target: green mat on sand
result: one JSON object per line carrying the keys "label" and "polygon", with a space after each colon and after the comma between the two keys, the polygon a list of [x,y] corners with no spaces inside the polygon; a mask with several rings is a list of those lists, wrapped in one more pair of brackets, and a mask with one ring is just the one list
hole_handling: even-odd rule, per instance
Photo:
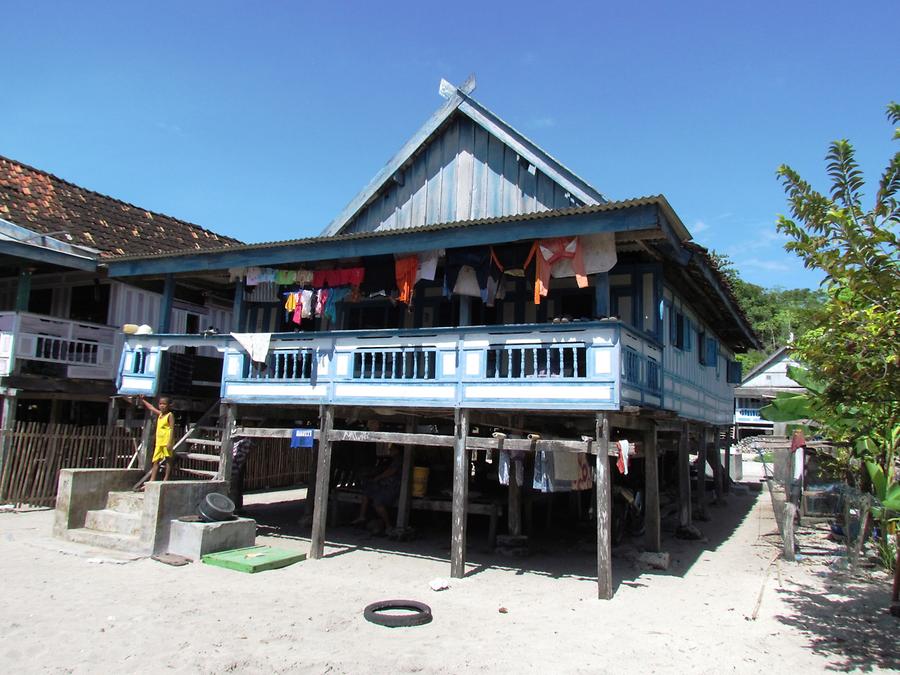
{"label": "green mat on sand", "polygon": [[225,551],[203,555],[200,560],[206,564],[222,567],[248,573],[252,573],[281,568],[306,559],[307,554],[262,545]]}

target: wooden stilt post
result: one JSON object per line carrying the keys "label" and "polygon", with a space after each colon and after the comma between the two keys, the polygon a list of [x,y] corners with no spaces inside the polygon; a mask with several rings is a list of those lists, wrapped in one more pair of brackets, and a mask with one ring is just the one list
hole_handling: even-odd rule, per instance
{"label": "wooden stilt post", "polygon": [[657,552],[661,551],[661,529],[659,483],[659,472],[657,438],[657,431],[654,427],[645,433],[645,546],[648,551]]}
{"label": "wooden stilt post", "polygon": [[223,404],[224,410],[220,451],[220,458],[219,467],[217,473],[217,479],[226,481],[230,483],[232,470],[233,458],[233,437],[232,435],[235,424],[236,414],[236,405],[232,403]]}
{"label": "wooden stilt post", "polygon": [[318,559],[324,555],[324,538],[328,504],[332,442],[329,438],[334,422],[334,410],[332,406],[323,406],[322,411],[317,465],[316,472],[316,484],[309,558]]}
{"label": "wooden stilt post", "polygon": [[466,443],[468,432],[468,410],[457,408],[455,418],[454,475],[452,505],[451,575],[454,578],[462,578],[465,573],[466,541],[466,526],[468,499],[469,467],[468,451],[466,447]]}
{"label": "wooden stilt post", "polygon": [[510,458],[508,493],[508,534],[518,536],[522,534],[522,506],[521,502],[522,492],[517,479],[516,462]]}
{"label": "wooden stilt post", "polygon": [[708,457],[708,427],[704,425],[698,428],[698,456],[696,480],[697,500],[697,519],[703,521],[708,520],[707,503],[706,478],[706,469]]}
{"label": "wooden stilt post", "polygon": [[115,397],[110,397],[107,413],[106,430],[106,445],[107,453],[111,455],[113,447],[112,440],[118,416],[118,408],[117,403],[118,399]]}
{"label": "wooden stilt post", "polygon": [[682,431],[679,439],[678,454],[678,472],[679,488],[678,492],[679,502],[679,527],[687,527],[692,523],[691,514],[690,460],[689,453],[689,426],[686,422],[682,427]]}
{"label": "wooden stilt post", "polygon": [[[13,433],[15,431],[17,404],[17,390],[8,390],[6,394],[2,398],[2,410],[0,410],[0,450],[0,479],[7,473],[7,463],[11,460]],[[7,495],[0,495],[5,498]]]}
{"label": "wooden stilt post", "polygon": [[145,411],[145,419],[142,432],[142,446],[144,454],[142,466],[145,472],[149,472],[152,465],[152,460],[155,449],[155,440],[156,418],[149,411]]}
{"label": "wooden stilt post", "polygon": [[611,497],[610,472],[608,452],[609,436],[609,423],[606,414],[597,414],[596,421],[595,437],[597,442],[596,455],[596,491],[598,594],[598,599],[612,599],[613,593],[611,547]]}
{"label": "wooden stilt post", "polygon": [[713,427],[713,432],[714,436],[713,443],[713,459],[712,464],[714,476],[714,486],[716,505],[724,505],[722,454],[722,427]]}
{"label": "wooden stilt post", "polygon": [[[401,480],[396,523],[397,529],[403,529],[408,527],[410,510],[411,496],[411,482],[413,466],[413,459],[414,449],[412,445],[404,445],[402,466],[401,473]],[[415,429],[414,423],[410,420],[406,425],[406,433],[413,433]]]}
{"label": "wooden stilt post", "polygon": [[730,492],[731,474],[731,440],[733,437],[730,430],[734,427],[729,427],[726,431],[723,446],[723,460],[722,485],[723,493],[727,494]]}

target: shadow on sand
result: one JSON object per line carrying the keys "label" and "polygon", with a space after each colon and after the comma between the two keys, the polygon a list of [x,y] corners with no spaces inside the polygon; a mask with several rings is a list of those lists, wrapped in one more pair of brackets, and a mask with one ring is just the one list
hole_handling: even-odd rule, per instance
{"label": "shadow on sand", "polygon": [[780,622],[799,630],[810,639],[812,651],[829,659],[831,670],[845,671],[850,670],[871,671],[875,669],[900,671],[900,621],[887,613],[890,602],[890,587],[888,583],[859,582],[848,575],[835,572],[829,578],[826,594],[811,586],[800,586],[795,589],[784,589],[779,592],[782,598],[795,612],[790,616],[777,616]]}
{"label": "shadow on sand", "polygon": [[[522,557],[505,556],[490,550],[487,543],[487,524],[485,518],[472,516],[468,525],[467,578],[489,569],[505,570],[518,575],[528,574],[556,578],[571,578],[595,584],[597,574],[595,526],[593,522],[583,522],[577,525],[536,532],[530,538],[530,554]],[[759,495],[752,493],[748,495],[729,494],[727,505],[710,505],[710,521],[697,524],[706,536],[706,541],[682,541],[674,538],[675,521],[663,520],[663,550],[670,552],[672,563],[667,571],[639,569],[628,554],[642,548],[642,539],[633,540],[620,549],[614,549],[613,578],[615,588],[622,584],[634,587],[644,586],[639,580],[645,574],[683,576],[704,553],[715,550],[730,537],[752,509]],[[413,512],[411,522],[417,537],[408,541],[397,541],[369,534],[366,530],[346,525],[328,526],[326,530],[326,559],[363,551],[375,551],[393,555],[447,562],[449,575],[450,541],[450,514]],[[309,542],[310,526],[303,518],[306,506],[305,499],[246,504],[244,514],[257,520],[259,537]]]}

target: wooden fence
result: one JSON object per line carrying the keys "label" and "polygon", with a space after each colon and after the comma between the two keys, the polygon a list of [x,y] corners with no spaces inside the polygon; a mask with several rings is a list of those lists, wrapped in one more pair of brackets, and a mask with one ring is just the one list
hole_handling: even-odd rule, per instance
{"label": "wooden fence", "polygon": [[6,457],[0,478],[0,503],[10,503],[16,505],[55,506],[59,470],[64,468],[127,468],[140,439],[124,429],[116,428],[111,437],[105,426],[82,427],[71,425],[24,422],[19,422],[6,438],[0,435],[0,441],[8,443]]}
{"label": "wooden fence", "polygon": [[244,481],[244,491],[287,487],[308,482],[312,465],[312,448],[290,448],[290,438],[252,438],[253,448],[247,457]]}

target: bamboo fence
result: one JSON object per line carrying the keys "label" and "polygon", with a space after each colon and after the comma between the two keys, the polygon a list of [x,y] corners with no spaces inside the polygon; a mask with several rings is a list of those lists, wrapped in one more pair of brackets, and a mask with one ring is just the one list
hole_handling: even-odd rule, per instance
{"label": "bamboo fence", "polygon": [[3,443],[8,441],[6,457],[0,478],[0,502],[13,504],[17,507],[24,505],[51,507],[55,505],[59,471],[64,468],[127,468],[136,450],[136,438],[126,430],[118,428],[110,435],[105,426],[81,426],[27,422],[18,422],[12,432],[7,432],[8,439],[0,435]]}
{"label": "bamboo fence", "polygon": [[[140,427],[131,431],[116,427],[110,437],[105,426],[80,427],[72,425],[18,422],[11,433],[0,481],[0,502],[18,506],[55,507],[59,471],[64,468],[128,468],[140,442]],[[308,448],[289,448],[289,439],[275,438],[253,438],[253,448],[248,455],[244,477],[245,491],[283,488],[308,482],[312,463],[312,451]],[[208,470],[212,468],[208,462],[183,461],[184,466]],[[140,453],[134,466],[140,468],[145,453]],[[0,443],[5,440],[0,432]]]}

